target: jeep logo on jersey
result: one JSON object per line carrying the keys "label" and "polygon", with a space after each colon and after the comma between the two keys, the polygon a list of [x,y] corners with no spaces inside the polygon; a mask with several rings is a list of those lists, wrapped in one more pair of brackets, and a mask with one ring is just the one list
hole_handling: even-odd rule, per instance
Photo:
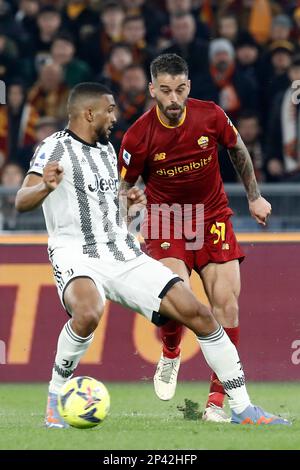
{"label": "jeep logo on jersey", "polygon": [[101,177],[97,174],[94,173],[94,184],[90,184],[88,185],[88,189],[92,192],[98,191],[102,192],[106,192],[111,191],[116,194],[118,187],[118,179],[110,177],[107,178]]}

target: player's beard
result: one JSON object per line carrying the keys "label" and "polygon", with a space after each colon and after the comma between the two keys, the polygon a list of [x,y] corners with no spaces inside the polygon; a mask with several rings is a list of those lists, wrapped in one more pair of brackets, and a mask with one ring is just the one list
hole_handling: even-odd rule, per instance
{"label": "player's beard", "polygon": [[100,144],[104,145],[108,145],[109,141],[109,136],[108,136],[106,131],[102,128],[98,128],[100,129],[96,129],[96,132],[97,140]]}
{"label": "player's beard", "polygon": [[[185,101],[183,105],[172,105],[165,107],[163,105],[160,101],[156,100],[158,106],[160,110],[169,121],[169,122],[171,126],[177,126],[180,121],[182,117],[182,115],[184,111],[185,105]],[[177,116],[173,116],[171,112],[172,109],[177,109],[181,111],[177,114]]]}

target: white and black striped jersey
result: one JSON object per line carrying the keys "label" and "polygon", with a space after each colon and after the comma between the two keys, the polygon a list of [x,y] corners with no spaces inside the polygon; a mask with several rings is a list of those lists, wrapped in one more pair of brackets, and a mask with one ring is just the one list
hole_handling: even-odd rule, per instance
{"label": "white and black striped jersey", "polygon": [[74,245],[79,246],[83,253],[93,258],[110,257],[120,261],[124,261],[137,257],[142,253],[138,242],[127,230],[125,222],[121,220],[118,195],[118,189],[119,185],[116,154],[112,144],[104,145],[98,144],[94,146],[87,144],[67,129],[56,133],[45,139],[38,147],[32,159],[30,168],[28,173],[36,173],[42,176],[44,167],[48,162],[59,161],[64,171],[62,180],[56,189],[46,197],[42,205],[49,237],[49,249]]}

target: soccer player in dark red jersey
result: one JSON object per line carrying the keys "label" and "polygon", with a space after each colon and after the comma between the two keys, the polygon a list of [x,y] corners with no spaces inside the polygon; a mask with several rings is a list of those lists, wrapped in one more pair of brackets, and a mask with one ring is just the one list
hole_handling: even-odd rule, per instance
{"label": "soccer player in dark red jersey", "polygon": [[[145,181],[148,210],[144,224],[145,241],[148,254],[170,268],[188,284],[192,268],[199,274],[216,319],[224,328],[233,343],[237,345],[239,340],[238,301],[240,290],[240,275],[239,264],[245,257],[236,239],[230,218],[233,213],[228,204],[218,164],[218,143],[226,147],[232,162],[245,187],[251,214],[259,224],[265,225],[272,206],[261,196],[256,180],[250,156],[236,129],[222,109],[213,102],[196,100],[188,97],[190,90],[187,64],[182,58],[174,54],[161,54],[151,64],[151,82],[149,86],[150,94],[156,100],[156,105],[135,122],[124,135],[119,160],[122,181],[121,188],[126,190],[135,184],[140,175]],[[175,392],[180,360],[180,344],[183,327],[172,319],[160,327],[163,349],[154,378],[155,393],[163,400],[171,399]],[[209,395],[204,414],[204,420],[223,422],[228,420],[223,408],[225,392],[217,376],[212,374]],[[164,232],[167,215],[171,221],[171,233]],[[196,240],[203,233],[203,244],[191,244],[191,236]],[[203,207],[204,225],[200,223],[197,215]],[[168,212],[167,207],[175,208]],[[189,231],[183,229],[190,225]]]}

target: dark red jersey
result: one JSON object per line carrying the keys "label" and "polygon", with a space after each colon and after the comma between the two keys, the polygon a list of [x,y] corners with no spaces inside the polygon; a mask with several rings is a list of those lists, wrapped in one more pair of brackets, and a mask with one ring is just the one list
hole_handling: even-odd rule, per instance
{"label": "dark red jersey", "polygon": [[122,178],[131,183],[135,183],[140,174],[146,185],[146,192],[148,204],[204,204],[205,218],[207,220],[231,214],[220,173],[218,161],[218,143],[230,149],[237,143],[237,132],[230,120],[221,108],[212,102],[188,99],[185,112],[180,123],[177,127],[170,127],[161,122],[156,107],[147,112],[132,125],[124,136],[119,156],[119,165]]}

